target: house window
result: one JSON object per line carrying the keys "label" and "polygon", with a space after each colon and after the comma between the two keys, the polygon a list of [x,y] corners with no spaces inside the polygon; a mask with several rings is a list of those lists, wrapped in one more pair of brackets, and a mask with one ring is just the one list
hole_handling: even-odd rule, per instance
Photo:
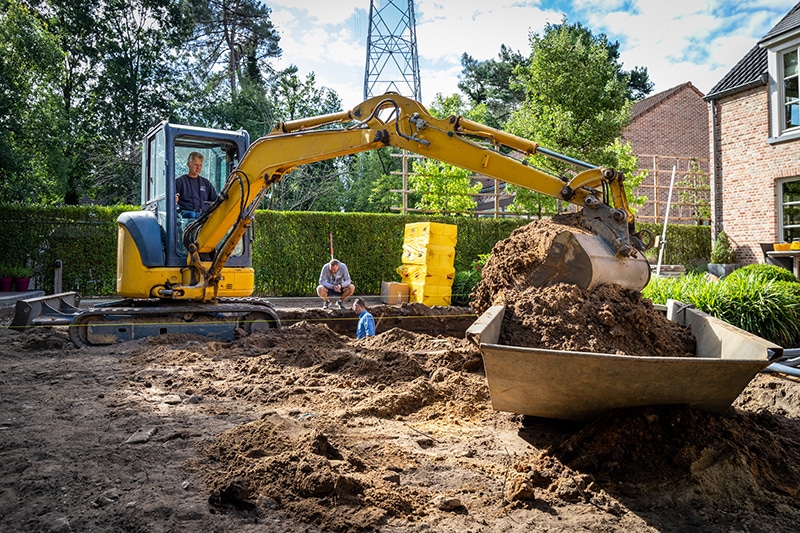
{"label": "house window", "polygon": [[795,238],[800,239],[800,180],[788,180],[782,182],[780,185],[779,207],[781,215],[781,228],[780,232],[783,242],[790,242]]}
{"label": "house window", "polygon": [[769,86],[769,143],[779,143],[787,141],[800,139],[800,26],[798,31],[792,40],[782,40],[778,43],[761,43],[761,46],[767,49],[767,59]]}
{"label": "house window", "polygon": [[800,85],[798,81],[800,73],[798,71],[798,49],[793,49],[782,54],[782,90],[783,116],[783,125],[782,129],[786,130],[800,126]]}

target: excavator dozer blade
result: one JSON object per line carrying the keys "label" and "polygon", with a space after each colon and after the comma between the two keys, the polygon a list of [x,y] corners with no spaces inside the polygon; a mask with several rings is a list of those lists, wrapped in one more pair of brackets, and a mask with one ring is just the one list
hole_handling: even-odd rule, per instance
{"label": "excavator dozer blade", "polygon": [[646,286],[650,278],[650,265],[639,251],[634,257],[618,257],[604,239],[598,236],[569,231],[563,231],[555,237],[543,263],[538,265],[532,280],[532,286],[545,286],[560,282],[574,284],[588,291],[601,284],[616,284],[628,289],[640,291]]}
{"label": "excavator dozer blade", "polygon": [[64,292],[55,294],[21,300],[16,302],[15,313],[10,326],[12,328],[25,328],[33,326],[47,326],[68,325],[80,311],[81,295],[76,292]]}

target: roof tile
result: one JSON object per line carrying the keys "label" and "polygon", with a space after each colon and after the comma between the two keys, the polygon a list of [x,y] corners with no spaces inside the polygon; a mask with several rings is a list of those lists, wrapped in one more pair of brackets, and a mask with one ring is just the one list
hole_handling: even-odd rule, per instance
{"label": "roof tile", "polygon": [[783,34],[800,28],[800,1],[731,69],[706,95],[705,100],[712,100],[716,97],[766,83],[766,74],[768,69],[767,58],[767,49],[759,47],[761,43]]}

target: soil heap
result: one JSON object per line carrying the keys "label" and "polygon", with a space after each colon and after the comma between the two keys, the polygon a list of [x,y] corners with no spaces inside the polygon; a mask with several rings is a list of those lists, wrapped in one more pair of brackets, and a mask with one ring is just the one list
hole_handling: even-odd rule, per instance
{"label": "soil heap", "polygon": [[612,285],[602,285],[588,292],[570,284],[559,283],[544,287],[531,286],[530,282],[546,256],[554,237],[563,231],[582,231],[573,226],[573,217],[562,217],[559,222],[540,220],[516,229],[509,238],[496,244],[482,272],[481,279],[472,296],[472,308],[480,314],[500,299],[507,306],[500,338],[500,344],[535,348],[646,356],[692,356],[695,352],[696,343],[689,329],[670,321],[638,292]]}

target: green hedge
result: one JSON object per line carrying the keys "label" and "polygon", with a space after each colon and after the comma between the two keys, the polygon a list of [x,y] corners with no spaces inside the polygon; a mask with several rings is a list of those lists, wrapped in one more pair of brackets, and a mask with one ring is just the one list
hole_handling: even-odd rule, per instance
{"label": "green hedge", "polygon": [[514,229],[529,221],[518,219],[481,219],[461,217],[432,217],[353,213],[319,213],[258,211],[255,220],[254,266],[256,273],[256,292],[265,295],[300,296],[313,294],[322,265],[330,259],[330,237],[332,233],[334,255],[348,266],[360,294],[379,294],[381,281],[401,281],[396,269],[401,263],[404,228],[407,223],[429,221],[458,225],[455,265],[456,271],[467,270],[479,254],[489,253],[496,242],[509,236]]}
{"label": "green hedge", "polygon": [[30,207],[18,205],[1,205],[0,210],[0,246],[4,252],[0,256],[0,269],[24,265],[32,268],[35,286],[52,293],[54,284],[54,266],[57,259],[62,262],[63,290],[76,290],[89,295],[109,295],[115,292],[116,260],[116,220],[120,213],[137,208],[130,206],[104,207],[100,206]]}
{"label": "green hedge", "polygon": [[[687,270],[692,271],[704,270],[711,254],[711,226],[689,225],[679,225],[667,225],[664,253],[662,259],[662,264],[683,265]],[[637,230],[647,229],[660,239],[664,224],[656,223],[637,223]],[[657,262],[659,250],[656,246],[644,254],[653,265]]]}
{"label": "green hedge", "polygon": [[[406,216],[387,214],[286,212],[257,211],[255,219],[254,266],[256,273],[256,294],[268,296],[307,296],[313,294],[321,267],[330,257],[330,237],[332,233],[335,256],[347,264],[360,294],[379,294],[381,281],[400,281],[395,269],[400,265],[405,223],[427,221],[458,225],[455,268],[458,272],[470,270],[471,264],[480,255],[490,252],[495,243],[509,236],[514,229],[529,222],[525,219],[496,219],[457,217]],[[92,206],[48,208],[5,205],[0,207],[0,245],[4,251],[0,258],[0,268],[27,265],[33,267],[35,287],[53,292],[53,265],[57,259],[63,262],[63,290],[77,290],[86,295],[114,295],[116,268],[116,220],[121,212],[139,209],[133,206],[102,207]],[[688,267],[707,262],[710,254],[710,231],[708,227],[670,225],[667,232],[668,244],[663,264],[682,264]],[[640,224],[660,236],[661,226],[656,224]]]}
{"label": "green hedge", "polygon": [[[469,269],[471,263],[480,254],[489,252],[496,242],[506,237],[526,220],[502,220],[455,217],[431,217],[376,214],[257,211],[255,220],[254,265],[256,273],[256,293],[261,295],[302,296],[313,295],[322,266],[330,257],[330,236],[332,232],[335,255],[349,266],[360,294],[379,294],[381,281],[400,281],[395,269],[401,264],[403,232],[406,223],[428,221],[456,224],[459,230],[455,262],[456,270]],[[0,245],[5,252],[0,257],[0,268],[28,265],[33,269],[34,286],[51,293],[54,287],[54,263],[59,259],[63,265],[62,290],[79,290],[85,296],[110,296],[116,292],[116,220],[121,212],[139,209],[133,206],[104,207],[90,206],[50,208],[0,205]]]}

